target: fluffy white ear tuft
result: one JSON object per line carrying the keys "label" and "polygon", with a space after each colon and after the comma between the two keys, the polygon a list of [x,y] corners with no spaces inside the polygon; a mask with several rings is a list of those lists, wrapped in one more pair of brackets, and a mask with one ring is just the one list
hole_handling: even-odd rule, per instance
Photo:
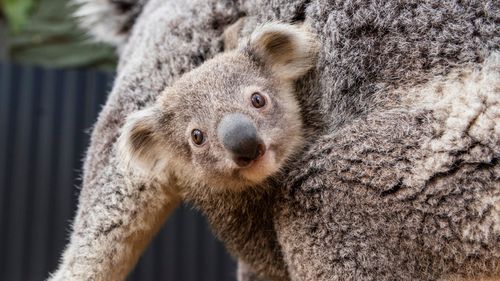
{"label": "fluffy white ear tuft", "polygon": [[129,35],[130,31],[147,0],[73,0],[69,2],[75,4],[77,8],[73,16],[78,20],[80,26],[87,31],[98,41],[109,43],[115,46],[120,47],[125,44]]}
{"label": "fluffy white ear tuft", "polygon": [[117,144],[117,150],[121,166],[126,169],[133,169],[143,175],[152,175],[159,171],[161,163],[160,150],[161,137],[158,134],[158,125],[159,113],[155,107],[150,107],[131,114],[126,120]]}
{"label": "fluffy white ear tuft", "polygon": [[282,23],[273,22],[262,25],[253,32],[250,39],[250,50],[256,53],[254,54],[272,69],[274,74],[281,79],[294,80],[305,74],[310,69],[315,65],[319,44],[314,34],[305,30],[305,28],[294,25]]}

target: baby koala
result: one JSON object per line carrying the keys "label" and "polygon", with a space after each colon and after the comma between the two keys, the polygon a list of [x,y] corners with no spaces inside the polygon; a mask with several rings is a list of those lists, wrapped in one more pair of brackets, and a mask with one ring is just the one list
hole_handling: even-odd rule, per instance
{"label": "baby koala", "polygon": [[314,35],[300,27],[282,23],[267,23],[257,28],[246,41],[233,50],[220,54],[183,76],[171,86],[165,89],[153,106],[134,113],[127,119],[118,143],[121,160],[126,166],[144,175],[156,178],[162,182],[184,186],[199,186],[221,190],[237,190],[258,184],[277,172],[302,144],[302,124],[299,106],[294,94],[294,82],[314,66],[318,45]]}

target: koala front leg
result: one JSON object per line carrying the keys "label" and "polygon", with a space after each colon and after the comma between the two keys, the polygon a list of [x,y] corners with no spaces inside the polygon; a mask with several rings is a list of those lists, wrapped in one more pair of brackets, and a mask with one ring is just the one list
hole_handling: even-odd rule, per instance
{"label": "koala front leg", "polygon": [[176,195],[164,186],[143,179],[125,176],[118,170],[117,165],[108,165],[100,176],[95,180],[101,183],[89,184],[93,189],[86,188],[82,190],[78,212],[73,227],[70,243],[64,254],[58,271],[48,279],[52,281],[81,281],[85,280],[104,281],[124,280],[136,262],[145,247],[164,222],[169,213],[173,211],[180,201]]}

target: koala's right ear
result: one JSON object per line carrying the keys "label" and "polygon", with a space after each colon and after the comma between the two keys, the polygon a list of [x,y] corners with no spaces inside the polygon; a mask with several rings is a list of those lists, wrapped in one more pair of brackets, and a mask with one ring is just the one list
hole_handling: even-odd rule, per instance
{"label": "koala's right ear", "polygon": [[158,132],[159,122],[158,122],[161,113],[155,106],[138,111],[132,114],[127,118],[118,141],[118,154],[121,166],[127,169],[132,168],[141,173],[149,175],[156,172],[161,164],[161,159],[160,155],[161,151],[160,145],[162,141]]}
{"label": "koala's right ear", "polygon": [[278,78],[288,80],[294,80],[305,74],[311,68],[315,65],[319,44],[314,34],[305,30],[305,28],[294,25],[274,22],[265,24],[255,30],[252,34],[249,42],[250,52],[271,69],[271,70]]}

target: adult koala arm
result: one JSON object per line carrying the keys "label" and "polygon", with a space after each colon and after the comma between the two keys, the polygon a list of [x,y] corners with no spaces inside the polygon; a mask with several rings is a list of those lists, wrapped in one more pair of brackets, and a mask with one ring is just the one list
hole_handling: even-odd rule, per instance
{"label": "adult koala arm", "polygon": [[[164,186],[153,181],[130,174],[126,174],[118,168],[118,161],[115,151],[115,143],[126,116],[152,102],[159,93],[178,76],[201,63],[221,50],[220,36],[225,25],[236,19],[237,11],[232,2],[209,1],[169,2],[151,0],[142,9],[142,13],[148,15],[140,17],[135,24],[131,35],[124,35],[122,40],[131,40],[122,50],[118,74],[111,94],[106,105],[100,115],[92,135],[90,147],[85,161],[83,186],[69,244],[64,253],[58,270],[48,280],[123,280],[136,262],[143,249],[179,201],[174,186]],[[110,21],[115,15],[113,6],[120,1],[85,1],[86,16],[92,18],[96,14],[88,14],[93,3],[97,5],[109,5]],[[96,12],[102,12],[104,8],[100,7]]]}

